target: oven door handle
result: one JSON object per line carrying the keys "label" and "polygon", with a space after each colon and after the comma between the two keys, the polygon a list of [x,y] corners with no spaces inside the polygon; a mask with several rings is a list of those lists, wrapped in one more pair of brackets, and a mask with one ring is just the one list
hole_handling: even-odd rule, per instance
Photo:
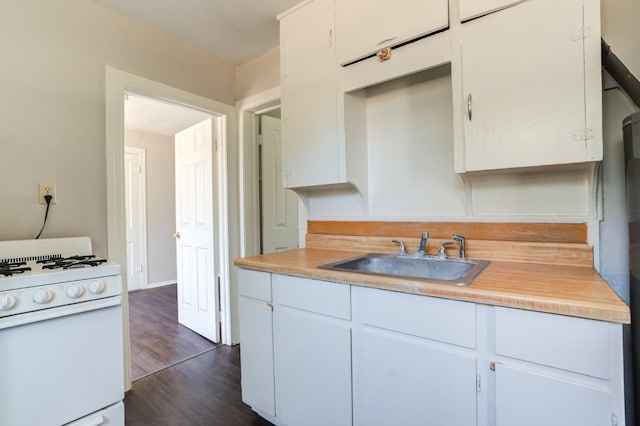
{"label": "oven door handle", "polygon": [[122,296],[115,296],[102,299],[94,300],[53,308],[30,312],[23,313],[8,317],[0,318],[0,330],[4,329],[33,323],[46,320],[67,316],[94,310],[106,308],[121,305],[122,301]]}

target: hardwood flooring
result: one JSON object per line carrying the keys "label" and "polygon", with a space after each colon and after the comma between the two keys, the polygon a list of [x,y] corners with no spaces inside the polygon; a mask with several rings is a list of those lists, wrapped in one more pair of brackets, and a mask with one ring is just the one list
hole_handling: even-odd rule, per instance
{"label": "hardwood flooring", "polygon": [[125,424],[133,426],[248,425],[272,425],[252,411],[241,399],[239,346],[231,347],[215,344],[177,323],[177,293],[176,284],[129,293],[132,372],[132,390],[125,394]]}
{"label": "hardwood flooring", "polygon": [[131,352],[131,366],[132,380],[134,381],[216,347],[217,345],[178,323],[177,300],[177,287],[176,284],[138,291],[129,293],[129,313]]}
{"label": "hardwood flooring", "polygon": [[135,426],[186,426],[191,425],[260,426],[272,424],[260,417],[241,401],[239,347],[221,346],[133,383],[133,388],[125,395],[125,411],[126,425]]}

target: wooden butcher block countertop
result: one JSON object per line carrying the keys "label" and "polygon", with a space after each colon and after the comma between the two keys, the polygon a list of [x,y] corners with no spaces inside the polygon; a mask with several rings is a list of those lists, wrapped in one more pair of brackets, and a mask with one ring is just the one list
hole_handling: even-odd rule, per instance
{"label": "wooden butcher block countertop", "polygon": [[547,264],[492,260],[489,266],[468,286],[458,286],[420,280],[388,277],[318,269],[320,265],[358,256],[369,251],[341,250],[317,248],[307,248],[238,259],[234,263],[239,267],[263,271],[408,293],[431,296],[490,305],[509,307],[621,323],[630,323],[629,308],[592,267],[557,264]]}

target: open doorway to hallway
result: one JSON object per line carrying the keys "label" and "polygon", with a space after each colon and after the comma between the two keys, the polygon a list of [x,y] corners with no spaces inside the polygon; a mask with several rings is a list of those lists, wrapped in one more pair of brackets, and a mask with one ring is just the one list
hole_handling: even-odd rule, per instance
{"label": "open doorway to hallway", "polygon": [[281,139],[281,116],[279,106],[256,114],[257,127],[258,163],[258,175],[260,222],[260,254],[293,249],[298,248],[298,196],[291,190],[283,188],[283,173]]}
{"label": "open doorway to hallway", "polygon": [[[201,181],[190,178],[189,173],[196,175],[195,167],[185,172],[182,167],[176,176],[176,158],[183,158],[183,148],[177,156],[175,146],[186,138],[186,145],[196,145],[197,129],[211,125],[214,119],[208,113],[133,93],[127,93],[124,100],[125,122],[125,190],[127,271],[131,357],[131,379],[136,380],[212,349],[219,338],[216,330],[203,330],[189,318],[179,318],[180,311],[184,314],[185,307],[177,308],[181,301],[187,300],[187,311],[192,303],[190,291],[191,285],[198,286],[191,269],[199,270],[198,265],[189,265],[189,247],[184,248],[182,242],[190,236],[180,239],[176,217],[192,210],[188,207],[176,210],[176,203],[191,205],[190,200],[181,200],[181,193],[202,194],[201,205],[208,205],[210,228],[197,230],[206,238],[210,254],[203,256],[211,266],[207,270],[209,277],[215,277],[214,252],[216,233],[213,228],[215,204],[213,186],[213,170],[211,149],[203,154],[207,157],[199,169],[202,177],[208,176],[208,184],[200,185]],[[218,328],[216,299],[196,301],[213,308],[208,311],[213,318],[209,322],[205,313],[205,328]],[[179,223],[184,226],[189,218],[183,218]],[[209,187],[208,193],[200,191],[205,186]],[[202,254],[202,241],[198,250]],[[210,144],[213,136],[208,135]],[[179,275],[181,268],[186,270]]]}

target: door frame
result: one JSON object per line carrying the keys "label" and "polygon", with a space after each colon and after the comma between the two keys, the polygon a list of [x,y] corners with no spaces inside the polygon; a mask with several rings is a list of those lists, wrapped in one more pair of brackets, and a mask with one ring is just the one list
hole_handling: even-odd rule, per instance
{"label": "door frame", "polygon": [[231,268],[231,262],[238,254],[238,240],[237,205],[235,199],[228,196],[238,192],[237,178],[232,172],[238,163],[235,144],[230,142],[235,141],[235,107],[154,81],[143,78],[105,65],[105,110],[107,194],[107,252],[110,260],[121,265],[123,272],[123,306],[125,390],[131,390],[128,300],[126,285],[126,254],[124,188],[124,92],[132,92],[204,111],[216,117],[221,117],[221,134],[225,136],[217,144],[217,154],[220,223],[219,249],[220,267],[220,302],[222,327],[221,340],[223,344],[232,344],[238,334],[231,331],[238,329],[237,288],[233,293],[230,283],[235,277],[235,270]]}
{"label": "door frame", "polygon": [[137,155],[138,158],[141,163],[140,182],[140,188],[138,196],[138,204],[141,208],[136,212],[131,212],[139,216],[140,229],[136,229],[136,233],[140,239],[141,249],[141,262],[143,270],[142,273],[142,278],[141,289],[145,289],[149,288],[148,269],[147,244],[148,243],[147,228],[146,182],[146,150],[142,148],[125,145],[125,152]]}
{"label": "door frame", "polygon": [[280,107],[281,88],[278,86],[271,89],[241,100],[237,102],[236,107],[238,112],[240,149],[239,155],[240,193],[240,236],[241,242],[240,253],[242,257],[260,254],[260,240],[261,236],[260,223],[260,207],[258,177],[259,164],[257,132],[258,128],[257,116],[261,113]]}

